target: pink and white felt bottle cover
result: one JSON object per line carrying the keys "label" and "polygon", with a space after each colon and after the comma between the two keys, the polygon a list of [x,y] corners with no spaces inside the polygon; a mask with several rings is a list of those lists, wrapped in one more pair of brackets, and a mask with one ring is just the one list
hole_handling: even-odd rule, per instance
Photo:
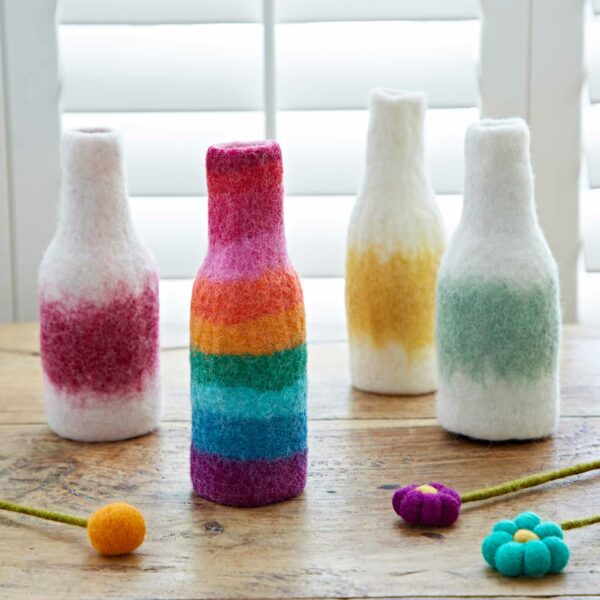
{"label": "pink and white felt bottle cover", "polygon": [[49,426],[58,435],[80,441],[113,441],[141,435],[154,430],[160,421],[162,406],[159,363],[159,327],[158,274],[152,256],[134,232],[129,210],[120,137],[115,131],[104,129],[71,130],[64,134],[61,149],[62,175],[61,200],[57,230],[42,260],[39,273],[41,337],[41,353],[44,376],[44,399]]}

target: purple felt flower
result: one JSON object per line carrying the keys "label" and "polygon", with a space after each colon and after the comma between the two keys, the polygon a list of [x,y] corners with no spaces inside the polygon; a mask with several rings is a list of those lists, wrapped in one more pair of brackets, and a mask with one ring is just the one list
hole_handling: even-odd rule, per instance
{"label": "purple felt flower", "polygon": [[433,482],[425,485],[414,484],[396,490],[393,496],[392,503],[395,512],[408,523],[412,525],[422,525],[430,527],[444,527],[452,525],[458,518],[461,504],[460,495],[454,490],[440,483]]}

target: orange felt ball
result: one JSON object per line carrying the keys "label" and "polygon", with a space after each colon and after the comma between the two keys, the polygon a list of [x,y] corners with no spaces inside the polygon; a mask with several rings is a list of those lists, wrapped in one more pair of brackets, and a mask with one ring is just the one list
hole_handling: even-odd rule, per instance
{"label": "orange felt ball", "polygon": [[144,540],[146,528],[144,518],[140,511],[133,506],[126,503],[117,502],[105,506],[95,511],[88,521],[87,529],[89,538],[92,545],[101,555],[119,555],[131,552],[140,546]]}

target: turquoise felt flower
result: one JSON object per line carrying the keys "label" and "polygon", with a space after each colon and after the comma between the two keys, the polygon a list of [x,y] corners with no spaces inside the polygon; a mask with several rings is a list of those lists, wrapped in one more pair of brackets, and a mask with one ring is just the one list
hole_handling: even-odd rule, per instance
{"label": "turquoise felt flower", "polygon": [[506,576],[514,576],[524,575],[539,577],[560,572],[568,562],[570,554],[569,548],[563,540],[563,530],[556,522],[542,522],[539,516],[531,512],[524,512],[512,520],[501,520],[494,527],[492,531],[484,540],[482,546],[483,557],[490,566]]}

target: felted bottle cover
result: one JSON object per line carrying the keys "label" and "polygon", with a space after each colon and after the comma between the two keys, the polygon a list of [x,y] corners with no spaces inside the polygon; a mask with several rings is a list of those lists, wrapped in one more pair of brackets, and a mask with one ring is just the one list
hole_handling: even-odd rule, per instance
{"label": "felted bottle cover", "polygon": [[434,338],[434,311],[436,276],[446,241],[442,221],[425,165],[424,124],[426,101],[424,94],[377,88],[371,94],[365,175],[352,214],[348,232],[346,264],[346,301],[352,385],[364,391],[388,394],[419,394],[435,391],[437,384]]}
{"label": "felted bottle cover", "polygon": [[439,372],[437,414],[440,424],[449,431],[474,438],[487,440],[534,439],[550,435],[556,428],[559,412],[559,376],[558,361],[561,332],[557,267],[540,228],[535,211],[527,124],[520,119],[482,120],[470,126],[466,134],[464,206],[460,223],[443,258],[438,279],[436,329]]}
{"label": "felted bottle cover", "polygon": [[81,441],[111,441],[142,435],[156,428],[160,420],[162,403],[159,364],[159,324],[158,275],[152,256],[134,232],[129,211],[120,136],[114,131],[106,129],[70,130],[63,135],[61,150],[62,170],[61,198],[57,230],[41,262],[39,276],[41,355],[44,374],[44,401],[50,429],[64,437]]}
{"label": "felted bottle cover", "polygon": [[283,223],[282,157],[280,147],[275,141],[215,145],[209,148],[206,159],[209,205],[209,250],[194,283],[191,311],[191,388],[192,410],[191,477],[195,491],[203,497],[225,505],[256,506],[282,500],[299,494],[305,486],[307,462],[306,371],[305,318],[301,285],[287,254]]}

